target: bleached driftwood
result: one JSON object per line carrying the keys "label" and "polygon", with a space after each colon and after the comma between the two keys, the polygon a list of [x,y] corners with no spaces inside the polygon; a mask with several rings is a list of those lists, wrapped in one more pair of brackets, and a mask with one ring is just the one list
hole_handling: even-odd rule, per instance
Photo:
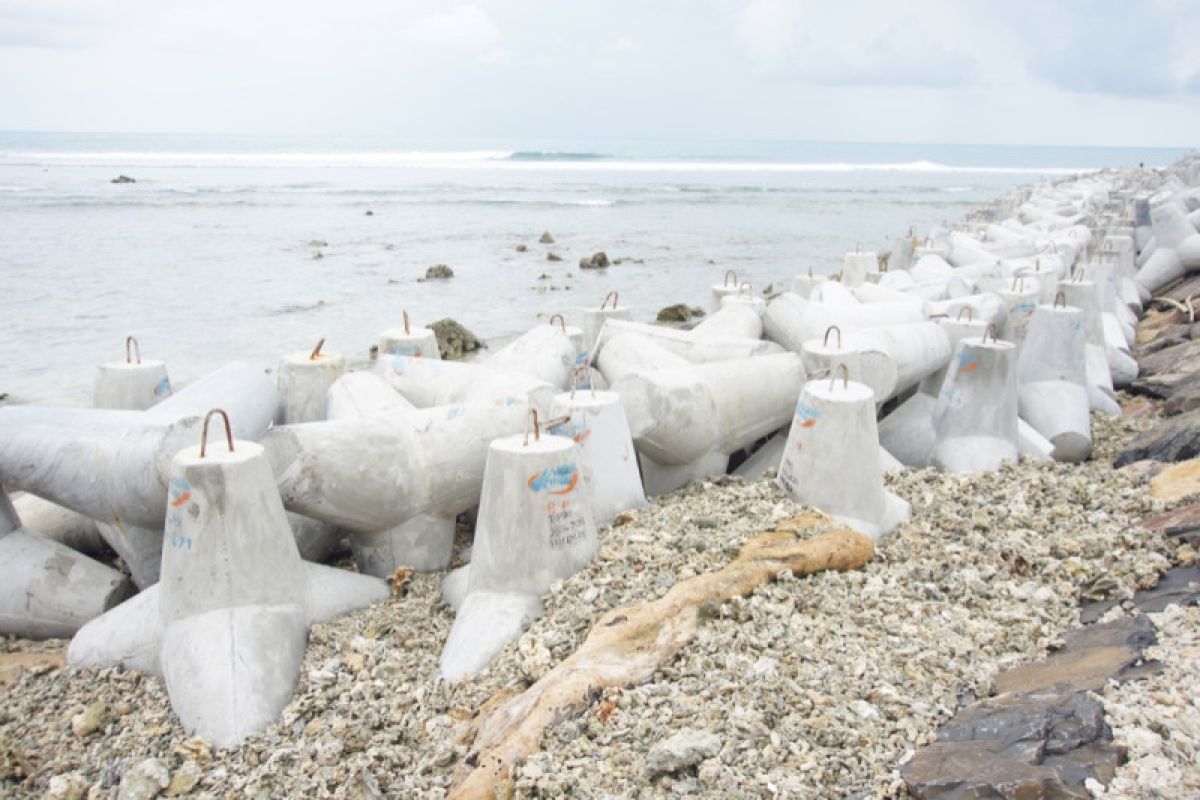
{"label": "bleached driftwood", "polygon": [[[870,560],[875,548],[870,538],[839,525],[820,512],[809,512],[746,541],[735,560],[721,569],[679,582],[661,598],[610,611],[596,621],[582,647],[526,690],[515,696],[489,699],[471,726],[476,732],[471,749],[455,776],[453,800],[493,800],[511,788],[512,767],[539,749],[544,731],[558,720],[581,713],[607,687],[629,687],[648,681],[659,667],[671,661],[696,635],[703,607],[746,595],[788,569],[797,577],[827,570],[845,571],[860,568]],[[800,539],[816,531],[816,536]]]}

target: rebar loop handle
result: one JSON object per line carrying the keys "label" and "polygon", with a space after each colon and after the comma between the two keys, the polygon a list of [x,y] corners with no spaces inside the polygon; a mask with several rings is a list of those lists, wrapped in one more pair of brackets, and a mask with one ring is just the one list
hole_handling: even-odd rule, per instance
{"label": "rebar loop handle", "polygon": [[[538,417],[538,413],[536,409],[530,409],[529,415],[532,419],[532,425],[535,438],[535,441],[540,441],[540,430]],[[527,419],[523,446],[528,446],[529,442],[529,436],[530,430],[528,417]]]}
{"label": "rebar loop handle", "polygon": [[840,363],[831,371],[830,386],[831,391],[834,388],[837,375],[840,371],[843,381],[843,389],[848,389],[849,370],[845,363]]}
{"label": "rebar loop handle", "polygon": [[131,335],[126,338],[125,344],[127,364],[131,363],[135,363],[133,359],[136,357],[136,363],[141,365],[140,347],[135,337]]}
{"label": "rebar loop handle", "polygon": [[199,453],[199,458],[205,458],[206,456],[209,424],[213,415],[219,414],[223,419],[229,453],[235,451],[233,435],[230,420],[227,412],[220,408],[216,408],[209,411],[204,418],[201,434],[201,441]]}

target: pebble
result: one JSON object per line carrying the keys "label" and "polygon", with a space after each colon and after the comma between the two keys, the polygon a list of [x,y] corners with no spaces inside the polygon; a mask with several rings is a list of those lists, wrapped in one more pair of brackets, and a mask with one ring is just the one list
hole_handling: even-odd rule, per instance
{"label": "pebble", "polygon": [[79,737],[85,737],[95,732],[103,725],[107,709],[105,703],[100,700],[92,703],[81,712],[71,718],[71,727],[74,734]]}
{"label": "pebble", "polygon": [[684,729],[674,734],[665,740],[654,745],[647,754],[645,771],[648,779],[652,780],[659,775],[674,773],[692,766],[703,760],[717,755],[721,748],[721,739],[711,732],[688,729]]}
{"label": "pebble", "polygon": [[151,800],[159,795],[170,783],[170,774],[167,767],[161,759],[151,758],[140,762],[133,767],[122,777],[118,794],[118,800]]}

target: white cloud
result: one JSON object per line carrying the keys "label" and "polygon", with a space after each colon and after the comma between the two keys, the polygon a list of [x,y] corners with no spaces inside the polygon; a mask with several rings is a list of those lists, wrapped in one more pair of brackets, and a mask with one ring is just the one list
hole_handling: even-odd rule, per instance
{"label": "white cloud", "polygon": [[752,0],[744,8],[738,26],[739,37],[749,59],[762,76],[774,79],[790,79],[817,85],[836,86],[903,86],[950,87],[965,84],[975,73],[975,60],[958,48],[958,43],[939,38],[925,22],[943,3],[919,3],[915,14],[910,3],[882,6],[857,0],[837,3],[779,0]]}
{"label": "white cloud", "polygon": [[432,52],[445,52],[456,57],[463,53],[471,54],[484,64],[507,63],[512,55],[502,46],[502,35],[485,10],[476,5],[462,5],[448,11],[434,13],[419,17],[410,22],[401,33],[401,39],[408,44]]}

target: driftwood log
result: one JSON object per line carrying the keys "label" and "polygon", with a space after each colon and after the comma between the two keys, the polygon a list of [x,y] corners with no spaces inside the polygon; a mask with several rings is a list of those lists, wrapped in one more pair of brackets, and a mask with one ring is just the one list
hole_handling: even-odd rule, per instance
{"label": "driftwood log", "polygon": [[539,749],[545,729],[563,719],[581,713],[608,687],[630,687],[648,681],[659,667],[671,661],[695,636],[701,620],[700,608],[745,595],[789,569],[796,577],[828,570],[845,571],[860,568],[870,560],[875,549],[871,538],[835,524],[829,517],[815,512],[805,514],[746,541],[735,560],[720,570],[699,575],[674,585],[662,598],[611,611],[598,618],[581,647],[526,690],[516,695],[494,697],[481,708],[470,728],[476,733],[468,755],[456,773],[451,797],[457,800],[490,800],[510,794],[513,768]]}

